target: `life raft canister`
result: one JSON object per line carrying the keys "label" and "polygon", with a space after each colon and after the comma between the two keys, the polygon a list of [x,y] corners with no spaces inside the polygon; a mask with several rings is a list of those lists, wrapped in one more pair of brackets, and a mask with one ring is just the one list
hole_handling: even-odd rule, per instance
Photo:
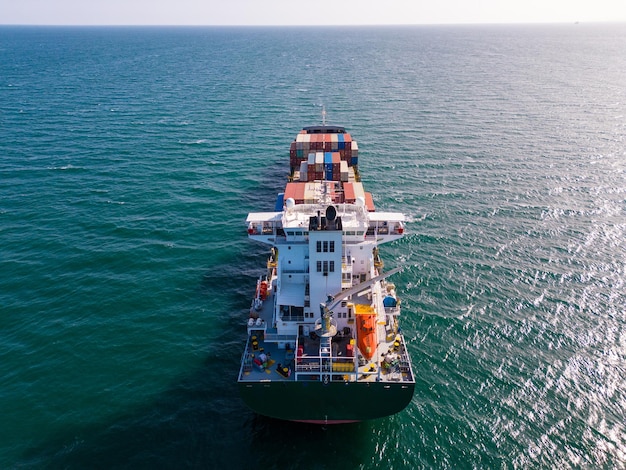
{"label": "life raft canister", "polygon": [[260,285],[259,296],[261,300],[266,300],[267,296],[267,293],[268,285],[267,281],[262,281]]}

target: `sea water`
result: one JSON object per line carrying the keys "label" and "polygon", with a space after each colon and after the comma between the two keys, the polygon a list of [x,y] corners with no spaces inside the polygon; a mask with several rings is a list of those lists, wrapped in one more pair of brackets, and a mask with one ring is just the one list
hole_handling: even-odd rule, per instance
{"label": "sea water", "polygon": [[[626,24],[565,25],[279,28],[0,28],[0,466],[4,468],[316,468],[617,468],[626,466],[626,54]],[[376,421],[327,428],[272,420],[255,415],[239,400],[236,382],[250,300],[267,255],[266,248],[246,239],[246,213],[271,210],[287,179],[289,145],[301,127],[320,123],[324,106],[328,123],[345,126],[359,144],[359,169],[378,209],[407,213],[407,237],[380,249],[387,268],[405,266],[394,278],[403,306],[402,326],[416,371],[416,393],[410,406],[398,415]]]}

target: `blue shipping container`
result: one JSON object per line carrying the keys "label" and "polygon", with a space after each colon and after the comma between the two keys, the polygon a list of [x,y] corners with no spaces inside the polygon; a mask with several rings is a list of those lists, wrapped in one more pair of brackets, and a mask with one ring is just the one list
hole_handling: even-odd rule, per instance
{"label": "blue shipping container", "polygon": [[283,209],[284,197],[284,193],[279,193],[277,196],[276,202],[275,205],[275,211],[278,212],[282,211]]}

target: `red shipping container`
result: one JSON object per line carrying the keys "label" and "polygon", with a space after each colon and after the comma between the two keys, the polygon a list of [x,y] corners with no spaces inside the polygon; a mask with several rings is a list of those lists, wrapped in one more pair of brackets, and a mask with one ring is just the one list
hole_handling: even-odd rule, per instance
{"label": "red shipping container", "polygon": [[302,182],[303,183],[298,183],[298,185],[296,189],[296,202],[300,204],[305,202],[304,201],[304,197],[305,193],[306,183]]}
{"label": "red shipping container", "polygon": [[295,185],[298,184],[293,182],[288,182],[285,188],[284,199],[285,201],[289,198],[295,199],[296,187]]}
{"label": "red shipping container", "polygon": [[298,204],[302,204],[304,201],[304,194],[306,183],[302,182],[289,182],[286,186],[284,196],[285,202],[288,198],[292,198]]}
{"label": "red shipping container", "polygon": [[344,199],[346,203],[353,203],[357,200],[356,199],[354,188],[352,183],[347,182],[343,184],[344,194]]}

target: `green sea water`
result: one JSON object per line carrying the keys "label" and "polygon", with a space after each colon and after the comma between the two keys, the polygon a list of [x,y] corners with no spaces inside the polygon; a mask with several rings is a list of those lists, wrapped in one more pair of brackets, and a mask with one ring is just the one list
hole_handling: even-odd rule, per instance
{"label": "green sea water", "polygon": [[[626,24],[571,25],[308,28],[0,28],[0,468],[393,468],[623,468],[626,464],[626,82]],[[251,413],[237,396],[236,380],[250,299],[266,258],[265,248],[246,239],[246,213],[271,210],[287,179],[290,143],[302,127],[319,123],[324,105],[329,123],[345,126],[359,144],[359,169],[378,209],[407,213],[407,237],[380,250],[387,268],[404,265],[404,272],[393,277],[403,304],[402,324],[418,379],[414,399],[404,412],[381,420],[328,428],[270,420]]]}

